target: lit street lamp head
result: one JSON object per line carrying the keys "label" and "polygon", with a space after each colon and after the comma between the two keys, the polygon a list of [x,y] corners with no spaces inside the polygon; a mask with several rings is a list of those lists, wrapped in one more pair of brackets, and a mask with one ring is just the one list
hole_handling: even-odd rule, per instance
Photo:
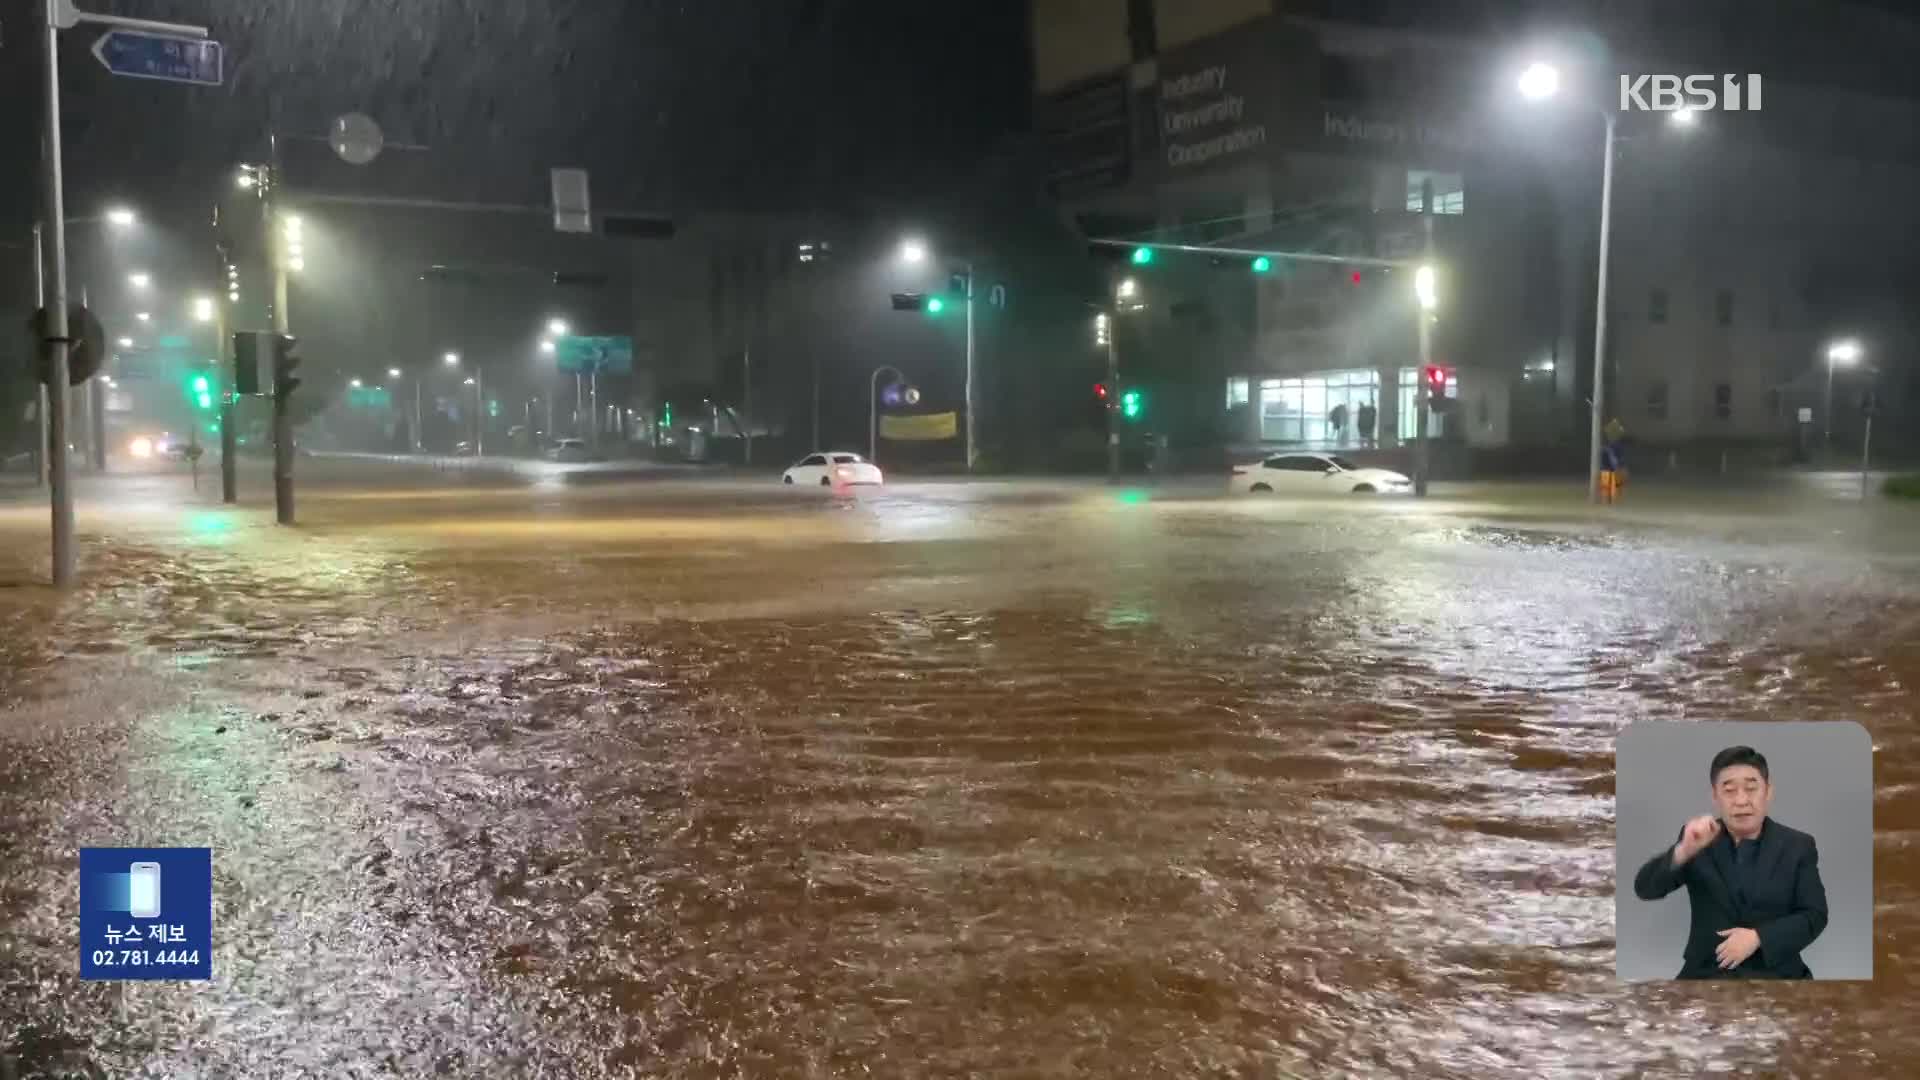
{"label": "lit street lamp head", "polygon": [[358,378],[354,378],[349,380],[349,386],[356,389],[361,388],[363,384],[362,380]]}
{"label": "lit street lamp head", "polygon": [[475,380],[471,377],[469,377],[464,380],[463,385],[475,385]]}
{"label": "lit street lamp head", "polygon": [[929,252],[925,242],[914,237],[902,241],[899,250],[899,257],[902,262],[911,265],[919,264],[925,261]]}
{"label": "lit street lamp head", "polygon": [[196,297],[193,302],[192,313],[196,321],[203,322],[211,322],[215,315],[215,307],[214,302],[211,298],[203,297]]}
{"label": "lit street lamp head", "polygon": [[124,336],[117,339],[117,344],[120,348],[129,349],[133,347],[135,343],[133,338]]}
{"label": "lit street lamp head", "polygon": [[1831,365],[1846,366],[1856,363],[1862,355],[1862,350],[1858,342],[1849,339],[1837,342],[1830,346],[1826,355]]}
{"label": "lit street lamp head", "polygon": [[568,323],[564,319],[554,318],[547,323],[548,333],[554,337],[560,337],[568,335],[570,331]]}
{"label": "lit street lamp head", "polygon": [[402,375],[402,371],[397,368],[389,368],[388,371],[390,378],[399,379]]}
{"label": "lit street lamp head", "polygon": [[1421,265],[1416,270],[1414,278],[1415,291],[1420,307],[1427,312],[1437,309],[1437,289],[1436,270],[1430,265]]}
{"label": "lit street lamp head", "polygon": [[444,356],[444,363],[449,366],[457,366],[460,362],[460,355],[456,352],[447,352]]}
{"label": "lit street lamp head", "polygon": [[1530,101],[1542,101],[1553,97],[1558,93],[1560,86],[1560,74],[1557,68],[1543,62],[1533,62],[1520,74],[1518,81],[1518,87],[1523,97]]}
{"label": "lit street lamp head", "polygon": [[109,223],[118,227],[130,227],[137,223],[137,218],[133,210],[123,207],[110,208],[106,213],[106,217]]}
{"label": "lit street lamp head", "polygon": [[151,283],[151,279],[149,274],[144,272],[136,272],[129,275],[128,279],[130,286],[136,289],[143,290],[147,288]]}
{"label": "lit street lamp head", "polygon": [[545,354],[553,354],[558,350],[555,342],[551,340],[542,340],[539,347],[541,352]]}
{"label": "lit street lamp head", "polygon": [[139,321],[144,323],[150,321],[151,317],[150,313],[142,311],[137,313],[135,317]]}

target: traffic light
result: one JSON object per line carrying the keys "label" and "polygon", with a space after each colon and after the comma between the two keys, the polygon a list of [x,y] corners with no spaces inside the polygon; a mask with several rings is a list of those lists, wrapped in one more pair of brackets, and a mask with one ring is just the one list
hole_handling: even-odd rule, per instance
{"label": "traffic light", "polygon": [[1121,394],[1120,410],[1123,417],[1130,421],[1138,420],[1144,413],[1145,403],[1144,393],[1137,389],[1127,389]]}
{"label": "traffic light", "polygon": [[891,294],[891,306],[894,311],[920,311],[930,314],[937,315],[943,312],[946,306],[946,300],[939,295],[911,292]]}
{"label": "traffic light", "polygon": [[263,335],[257,332],[248,331],[234,333],[232,341],[234,369],[232,373],[232,383],[235,395],[256,395],[261,393],[260,378],[260,339]]}
{"label": "traffic light", "polygon": [[1131,261],[1134,265],[1143,266],[1149,265],[1154,261],[1155,255],[1154,248],[1142,246],[1134,248],[1131,255]]}
{"label": "traffic light", "polygon": [[296,339],[289,335],[272,335],[273,393],[276,398],[287,398],[302,382],[293,373],[302,359],[295,353]]}
{"label": "traffic light", "polygon": [[185,396],[190,406],[196,410],[207,411],[214,407],[218,391],[217,378],[203,371],[196,370],[189,374],[183,387]]}
{"label": "traffic light", "polygon": [[1424,370],[1430,407],[1438,411],[1446,408],[1448,378],[1450,373],[1447,368],[1437,365],[1429,365]]}
{"label": "traffic light", "polygon": [[1097,399],[1103,402],[1107,401],[1109,397],[1109,391],[1108,387],[1104,381],[1094,383],[1094,394]]}
{"label": "traffic light", "polygon": [[1254,274],[1265,274],[1271,272],[1273,264],[1270,257],[1262,255],[1256,257],[1251,261],[1250,268]]}

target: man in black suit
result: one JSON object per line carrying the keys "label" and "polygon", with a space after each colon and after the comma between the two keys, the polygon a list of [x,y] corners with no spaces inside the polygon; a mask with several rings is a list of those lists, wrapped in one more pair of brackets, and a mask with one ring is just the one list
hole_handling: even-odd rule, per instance
{"label": "man in black suit", "polygon": [[1659,900],[1685,884],[1691,911],[1691,925],[1678,978],[1813,978],[1799,954],[1821,934],[1829,918],[1814,837],[1771,820],[1765,813],[1772,794],[1767,759],[1751,747],[1735,746],[1717,753],[1710,766],[1711,793],[1720,817],[1699,816],[1686,823],[1675,845],[1646,861],[1635,877],[1635,893],[1643,900]]}

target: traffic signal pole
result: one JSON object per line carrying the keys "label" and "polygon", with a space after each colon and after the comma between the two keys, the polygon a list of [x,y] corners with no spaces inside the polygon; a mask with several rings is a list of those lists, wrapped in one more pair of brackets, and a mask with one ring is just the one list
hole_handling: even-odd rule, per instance
{"label": "traffic signal pole", "polygon": [[236,403],[238,398],[237,380],[233,377],[226,317],[226,305],[216,302],[215,326],[216,344],[216,366],[222,377],[223,386],[219,414],[221,457],[221,483],[223,504],[237,503],[237,434],[235,428]]}
{"label": "traffic signal pole", "polygon": [[[294,453],[291,424],[288,412],[288,390],[280,385],[277,357],[275,383],[272,393],[272,422],[274,489],[277,524],[292,525],[295,520],[293,471]],[[277,142],[270,136],[271,151],[266,190],[262,199],[264,222],[271,254],[273,289],[272,306],[273,330],[281,337],[290,336],[290,317],[288,307],[288,284],[286,243],[275,212],[274,188],[279,180]]]}
{"label": "traffic signal pole", "polygon": [[[1418,322],[1419,376],[1416,380],[1414,470],[1414,492],[1417,497],[1425,497],[1428,493],[1430,462],[1429,415],[1431,406],[1428,373],[1432,365],[1432,313],[1416,300],[1415,312]],[[1422,193],[1423,251],[1427,266],[1432,264],[1433,250],[1432,184],[1429,179],[1423,184]]]}
{"label": "traffic signal pole", "polygon": [[1107,379],[1108,393],[1105,401],[1107,450],[1107,475],[1110,483],[1118,483],[1120,467],[1119,394],[1119,368],[1117,352],[1117,308],[1113,314],[1108,316],[1107,341]]}

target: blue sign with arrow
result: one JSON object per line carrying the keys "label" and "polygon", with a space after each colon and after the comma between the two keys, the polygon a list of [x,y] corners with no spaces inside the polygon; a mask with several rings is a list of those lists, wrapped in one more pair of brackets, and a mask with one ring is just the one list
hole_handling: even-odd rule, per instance
{"label": "blue sign with arrow", "polygon": [[116,75],[219,87],[223,80],[223,48],[219,42],[205,39],[179,37],[125,29],[113,29],[102,35],[90,50],[107,70]]}

